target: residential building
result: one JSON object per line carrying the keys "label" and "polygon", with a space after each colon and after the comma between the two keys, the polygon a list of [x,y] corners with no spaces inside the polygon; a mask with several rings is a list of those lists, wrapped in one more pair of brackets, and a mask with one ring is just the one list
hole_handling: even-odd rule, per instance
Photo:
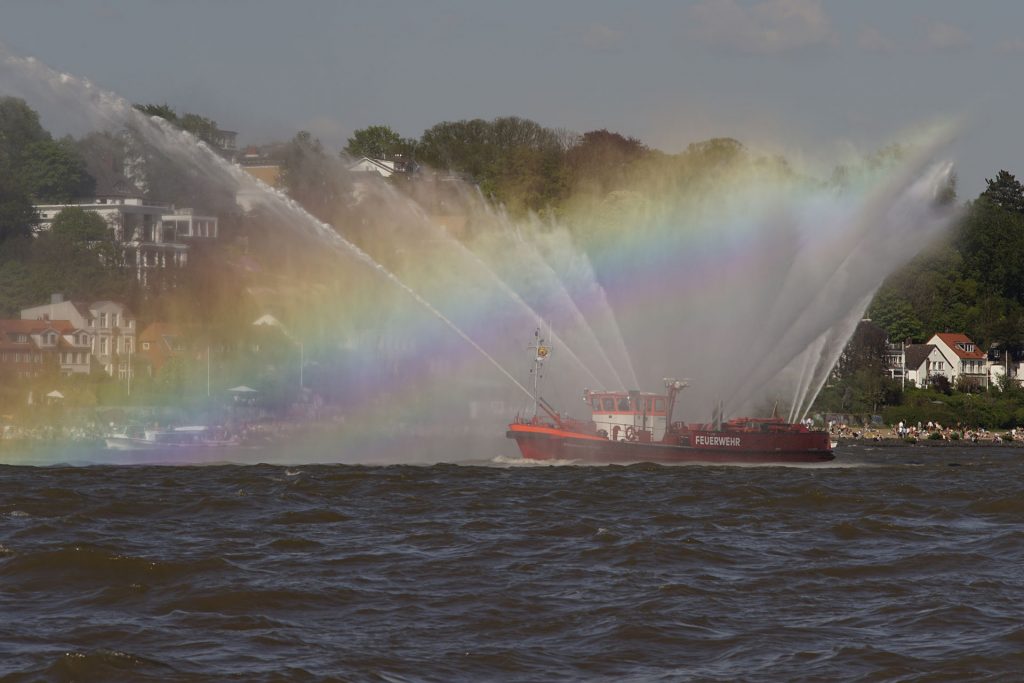
{"label": "residential building", "polygon": [[266,151],[254,146],[248,146],[238,158],[238,163],[245,171],[272,187],[278,187],[281,178],[282,169],[279,163]]}
{"label": "residential building", "polygon": [[40,218],[37,233],[51,229],[53,221],[62,210],[73,207],[99,214],[113,230],[114,239],[125,247],[125,266],[135,269],[139,280],[145,283],[149,270],[157,268],[182,267],[187,264],[189,246],[186,242],[196,239],[215,239],[218,235],[218,221],[216,217],[197,214],[189,208],[176,209],[164,204],[148,203],[139,196],[110,195],[73,203],[38,205],[35,208]]}
{"label": "residential building", "polygon": [[198,215],[192,208],[181,208],[162,215],[161,220],[161,237],[165,243],[182,243],[192,240],[199,240],[216,239],[218,235],[218,219],[213,216]]}
{"label": "residential building", "polygon": [[417,170],[418,166],[414,161],[398,157],[391,159],[376,159],[363,156],[349,164],[348,170],[357,173],[375,173],[385,178],[389,178],[396,174],[412,174]]}
{"label": "residential building", "polygon": [[150,374],[157,374],[166,362],[173,357],[179,356],[184,350],[182,334],[178,326],[171,323],[155,322],[145,328],[139,335],[139,355],[148,363]]}
{"label": "residential building", "polygon": [[66,301],[61,294],[53,294],[50,303],[25,309],[20,312],[21,320],[36,321],[68,321],[73,329],[85,332],[88,336],[89,350],[92,356],[108,375],[124,379],[130,374],[129,356],[136,351],[136,319],[123,303],[108,301],[100,301],[89,303]]}
{"label": "residential building", "polygon": [[988,350],[988,370],[990,386],[999,386],[999,382],[1002,377],[1006,376],[1019,385],[1024,381],[1024,350],[1001,348],[999,344],[993,344]]}
{"label": "residential building", "polygon": [[931,376],[941,375],[950,378],[952,371],[948,361],[934,344],[906,344],[903,349],[906,377],[906,383],[913,386],[924,387],[929,385]]}
{"label": "residential building", "polygon": [[988,359],[986,353],[980,350],[972,340],[964,334],[956,333],[936,333],[927,343],[935,346],[949,368],[948,372],[941,371],[953,384],[960,382],[984,388],[989,387],[989,374]]}
{"label": "residential building", "polygon": [[6,319],[0,321],[0,371],[19,377],[37,377],[44,369],[55,368],[63,375],[86,374],[90,371],[91,338],[87,330],[77,328],[68,320],[38,320]]}

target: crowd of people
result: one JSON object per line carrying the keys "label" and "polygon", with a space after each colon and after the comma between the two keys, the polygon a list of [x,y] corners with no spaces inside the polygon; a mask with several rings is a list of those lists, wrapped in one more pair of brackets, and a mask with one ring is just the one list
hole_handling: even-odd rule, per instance
{"label": "crowd of people", "polygon": [[829,425],[829,433],[833,436],[841,439],[883,441],[895,440],[916,442],[921,441],[964,441],[972,443],[1024,443],[1024,429],[1013,428],[1006,431],[995,432],[980,428],[972,428],[961,425],[945,426],[936,421],[920,422],[912,424],[901,421],[892,427],[882,426],[868,426],[860,427],[832,421]]}

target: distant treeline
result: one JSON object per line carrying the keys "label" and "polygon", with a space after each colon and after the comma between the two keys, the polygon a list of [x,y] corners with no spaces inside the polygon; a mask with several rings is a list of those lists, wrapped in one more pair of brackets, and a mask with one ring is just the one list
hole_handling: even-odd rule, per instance
{"label": "distant treeline", "polygon": [[[751,182],[750,170],[794,182],[842,185],[857,171],[843,166],[825,180],[802,178],[781,155],[757,153],[733,138],[717,138],[694,143],[679,153],[659,152],[636,138],[602,129],[578,134],[517,117],[503,117],[441,122],[425,130],[418,139],[404,138],[385,124],[355,131],[342,151],[331,152],[305,130],[286,142],[263,146],[282,168],[282,185],[290,195],[323,220],[339,225],[336,207],[352,184],[339,169],[352,157],[399,159],[465,179],[514,216],[528,212],[555,217],[569,215],[578,207],[607,201],[609,197],[639,195],[656,198],[713,190],[727,193],[734,183]],[[282,240],[257,220],[242,220],[233,198],[212,191],[207,184],[147,147],[131,130],[94,132],[79,139],[56,139],[40,125],[38,114],[20,99],[0,97],[0,316],[44,299],[54,290],[85,298],[113,297],[161,314],[171,310],[172,290],[198,277],[148,283],[149,291],[117,269],[117,259],[94,246],[111,237],[83,216],[68,216],[47,239],[30,238],[36,221],[32,203],[61,202],[93,194],[98,187],[138,193],[149,199],[217,213],[225,239],[211,249],[231,251],[242,237],[248,254],[269,263],[288,261]],[[993,343],[1024,351],[1024,188],[1011,173],[1001,169],[980,196],[964,203],[962,217],[947,241],[932,246],[885,282],[868,313],[892,339],[923,341],[936,331],[965,332],[985,348]],[[218,135],[217,122],[199,115],[177,112],[167,105],[138,105],[145,114],[159,116],[213,145]],[[190,267],[215,271],[200,273],[206,295],[220,291],[214,264],[230,260],[231,253],[198,254]],[[902,154],[900,147],[889,147],[863,161],[866,168],[890,163]],[[184,309],[204,295],[194,291],[173,306]],[[401,174],[394,179],[398,189],[416,180]],[[955,186],[942,201],[956,202]]]}

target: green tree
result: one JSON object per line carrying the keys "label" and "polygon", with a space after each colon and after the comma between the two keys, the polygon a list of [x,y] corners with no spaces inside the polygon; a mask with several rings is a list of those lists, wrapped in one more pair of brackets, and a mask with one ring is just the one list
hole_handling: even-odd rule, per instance
{"label": "green tree", "polygon": [[29,191],[33,197],[43,202],[62,203],[68,202],[77,198],[90,197],[95,194],[96,184],[95,179],[87,172],[86,164],[70,138],[66,138],[60,141],[44,140],[29,144],[25,150],[25,157],[20,167],[20,172],[25,179]]}
{"label": "green tree", "polygon": [[862,371],[882,375],[884,368],[884,359],[886,347],[886,331],[880,326],[869,320],[862,320],[858,325],[854,333],[836,364],[834,371],[837,378],[847,379]]}
{"label": "green tree", "polygon": [[570,186],[577,191],[582,190],[601,195],[617,189],[628,189],[624,184],[631,166],[645,157],[649,150],[637,139],[603,129],[584,133],[577,143],[565,153]]}
{"label": "green tree", "polygon": [[64,209],[53,218],[52,229],[54,235],[73,242],[84,243],[112,240],[112,231],[109,225],[99,214],[76,207],[69,207]]}
{"label": "green tree", "polygon": [[994,179],[986,179],[987,188],[982,192],[981,196],[996,206],[1006,210],[1024,214],[1024,186],[1010,173],[1004,170],[1000,170]]}
{"label": "green tree", "polygon": [[68,139],[56,142],[40,124],[38,114],[21,99],[0,96],[0,243],[10,238],[30,235],[36,220],[32,199],[62,201],[72,197],[92,194],[94,183],[72,142]]}
{"label": "green tree", "polygon": [[326,222],[331,222],[334,218],[343,194],[346,190],[344,175],[341,171],[340,159],[328,157],[320,141],[307,131],[299,131],[279,152],[279,160],[282,168],[281,183],[289,195],[314,215]]}
{"label": "green tree", "polygon": [[375,125],[354,131],[352,137],[348,138],[344,151],[348,155],[355,158],[364,157],[379,159],[388,159],[398,156],[413,158],[417,141],[410,139],[404,139],[390,127],[382,125]]}
{"label": "green tree", "polygon": [[12,238],[31,236],[33,228],[37,222],[37,218],[31,198],[14,174],[0,167],[0,244]]}
{"label": "green tree", "polygon": [[995,200],[990,199],[986,191],[978,200],[972,203],[961,225],[957,246],[964,256],[965,273],[976,280],[986,289],[1001,296],[1018,301],[1024,301],[1024,214],[1008,207],[1012,201],[1005,197]]}
{"label": "green tree", "polygon": [[38,114],[21,99],[12,97],[0,97],[0,168],[16,168],[24,161],[25,151],[32,144],[51,140],[51,136],[41,125]]}
{"label": "green tree", "polygon": [[922,342],[925,335],[923,326],[910,303],[891,287],[883,287],[879,291],[869,308],[868,314],[871,319],[885,330],[890,340],[897,342],[909,341]]}
{"label": "green tree", "polygon": [[540,210],[562,195],[563,187],[564,136],[557,131],[545,128],[535,122],[518,117],[501,117],[490,121],[478,119],[439,123],[424,132],[416,151],[419,160],[432,166],[463,174],[479,185],[483,193],[513,210],[527,209]]}
{"label": "green tree", "polygon": [[148,116],[156,116],[162,118],[171,123],[177,124],[178,116],[172,107],[166,103],[161,104],[135,104],[133,107]]}
{"label": "green tree", "polygon": [[219,129],[216,121],[196,114],[189,113],[185,113],[178,119],[178,125],[181,129],[186,131],[215,148],[219,148],[220,143],[219,136]]}

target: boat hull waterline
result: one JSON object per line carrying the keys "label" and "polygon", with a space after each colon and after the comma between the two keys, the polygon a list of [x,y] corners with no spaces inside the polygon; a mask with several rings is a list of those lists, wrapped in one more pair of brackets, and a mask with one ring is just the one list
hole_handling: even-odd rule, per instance
{"label": "boat hull waterline", "polygon": [[[712,463],[802,463],[830,461],[834,459],[829,440],[825,432],[809,432],[786,434],[756,434],[723,436],[720,432],[698,431],[690,433],[687,443],[673,444],[661,442],[613,441],[602,436],[583,434],[559,429],[553,426],[512,423],[505,436],[516,441],[524,458],[534,460],[569,460],[606,463],[630,462],[684,463],[689,462]],[[718,445],[697,446],[698,443]]]}

